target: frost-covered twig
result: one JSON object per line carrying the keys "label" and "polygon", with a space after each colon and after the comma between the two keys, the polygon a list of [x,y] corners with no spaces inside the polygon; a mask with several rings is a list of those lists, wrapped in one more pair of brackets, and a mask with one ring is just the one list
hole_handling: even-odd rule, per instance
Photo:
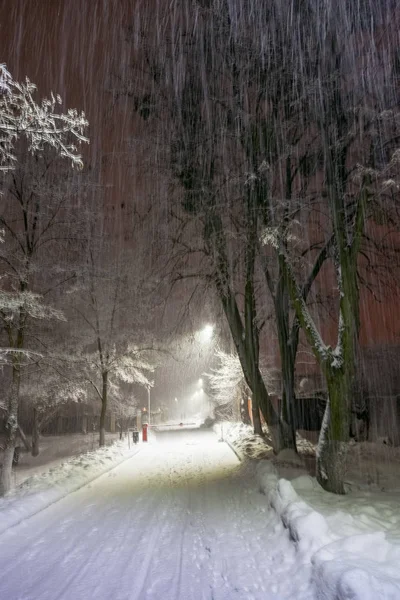
{"label": "frost-covered twig", "polygon": [[88,142],[85,132],[88,122],[83,112],[79,113],[76,109],[68,109],[66,114],[59,112],[58,108],[62,103],[60,96],[51,94],[51,98],[42,100],[40,104],[35,103],[34,96],[37,87],[27,78],[24,83],[16,82],[4,64],[0,64],[0,170],[5,171],[12,169],[16,162],[14,151],[15,144],[19,138],[23,137],[27,140],[29,149],[33,153],[41,151],[46,145],[55,148],[58,154],[69,159],[73,165],[81,168],[83,164],[81,155],[77,151],[75,143]]}

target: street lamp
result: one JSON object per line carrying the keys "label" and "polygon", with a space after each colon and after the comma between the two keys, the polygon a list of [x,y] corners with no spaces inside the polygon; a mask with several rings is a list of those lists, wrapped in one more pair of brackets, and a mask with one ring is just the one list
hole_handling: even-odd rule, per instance
{"label": "street lamp", "polygon": [[150,421],[151,417],[150,415],[151,405],[150,385],[147,386],[148,402],[148,425],[150,425]]}
{"label": "street lamp", "polygon": [[214,326],[210,324],[207,324],[200,332],[199,336],[200,338],[200,342],[202,343],[206,343],[210,341],[212,339],[214,331]]}

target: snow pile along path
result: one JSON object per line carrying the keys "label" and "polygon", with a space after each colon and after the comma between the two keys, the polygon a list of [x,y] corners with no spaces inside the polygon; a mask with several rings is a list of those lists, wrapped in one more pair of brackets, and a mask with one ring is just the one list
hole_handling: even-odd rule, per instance
{"label": "snow pile along path", "polygon": [[[368,525],[364,520],[364,532],[358,533],[354,523],[352,528],[350,522],[351,518],[347,513],[337,512],[328,517],[322,515],[301,499],[290,482],[280,478],[271,462],[263,461],[257,467],[257,475],[260,487],[266,496],[269,504],[281,519],[293,541],[300,560],[311,565],[311,578],[317,598],[323,600],[400,600],[400,546],[392,544],[386,539],[384,531],[376,531],[376,522],[369,523],[372,531],[368,532]],[[313,478],[304,476],[292,482],[301,494],[311,487],[319,486]]]}
{"label": "snow pile along path", "polygon": [[268,442],[268,440],[254,434],[252,426],[237,422],[224,421],[216,423],[213,427],[214,432],[222,439],[228,443],[241,459],[244,459],[245,457],[257,459],[267,458],[273,456],[273,451],[272,447]]}
{"label": "snow pile along path", "polygon": [[0,499],[0,534],[9,528],[40,511],[103,474],[138,452],[139,448],[131,443],[129,447],[127,438],[107,447],[100,448],[65,461],[59,465],[39,475],[35,475],[27,479],[19,486],[15,488],[5,497]]}

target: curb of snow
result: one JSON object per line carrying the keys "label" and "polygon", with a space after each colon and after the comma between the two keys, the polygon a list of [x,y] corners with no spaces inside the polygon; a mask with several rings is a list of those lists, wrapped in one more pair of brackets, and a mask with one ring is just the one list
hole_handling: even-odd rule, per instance
{"label": "curb of snow", "polygon": [[255,459],[265,458],[271,449],[263,438],[255,435],[251,426],[235,422],[224,421],[215,423],[212,428],[214,432],[226,442],[241,462],[246,458]]}
{"label": "curb of snow", "polygon": [[139,452],[140,448],[126,449],[126,442],[119,441],[111,445],[91,452],[85,453],[65,461],[59,465],[40,475],[36,475],[27,479],[3,498],[0,498],[0,535],[9,529],[34,516],[62,499],[71,493],[75,492],[112,470]]}
{"label": "curb of snow", "polygon": [[311,564],[311,577],[318,598],[325,600],[400,600],[400,574],[398,568],[400,560],[400,548],[394,546],[387,541],[383,532],[367,533],[340,538],[330,527],[324,516],[313,509],[300,498],[289,481],[279,478],[276,470],[270,461],[263,460],[256,467],[257,480],[271,507],[280,518],[304,563]]}
{"label": "curb of snow", "polygon": [[235,454],[239,461],[240,462],[242,462],[244,458],[234,446],[231,442],[226,439],[221,439],[218,441],[226,443],[230,448],[234,454]]}

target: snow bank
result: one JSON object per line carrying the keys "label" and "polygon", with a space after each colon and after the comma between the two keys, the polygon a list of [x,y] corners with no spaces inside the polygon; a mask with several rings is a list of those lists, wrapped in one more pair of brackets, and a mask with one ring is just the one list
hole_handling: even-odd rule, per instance
{"label": "snow bank", "polygon": [[128,442],[126,440],[117,442],[110,446],[101,448],[70,459],[40,475],[33,476],[25,480],[23,484],[15,488],[5,497],[0,499],[0,534],[11,527],[17,525],[23,520],[36,514],[50,505],[87,484],[116,466],[139,451],[138,447],[134,446],[128,447]]}
{"label": "snow bank", "polygon": [[[400,546],[393,545],[387,540],[384,532],[377,531],[346,535],[348,515],[340,512],[328,519],[301,499],[291,482],[278,478],[277,472],[271,462],[263,461],[257,466],[256,472],[261,491],[265,494],[270,505],[280,517],[294,543],[300,559],[312,566],[312,579],[317,597],[322,600],[400,600],[400,573],[398,567],[400,563]],[[299,492],[319,487],[314,478],[303,476],[293,482]]]}
{"label": "snow bank", "polygon": [[272,456],[273,452],[272,446],[268,442],[268,438],[266,439],[254,434],[252,426],[237,422],[231,422],[225,421],[214,424],[213,428],[216,434],[234,448],[234,450],[242,459],[246,456],[250,458],[259,459],[266,458]]}

